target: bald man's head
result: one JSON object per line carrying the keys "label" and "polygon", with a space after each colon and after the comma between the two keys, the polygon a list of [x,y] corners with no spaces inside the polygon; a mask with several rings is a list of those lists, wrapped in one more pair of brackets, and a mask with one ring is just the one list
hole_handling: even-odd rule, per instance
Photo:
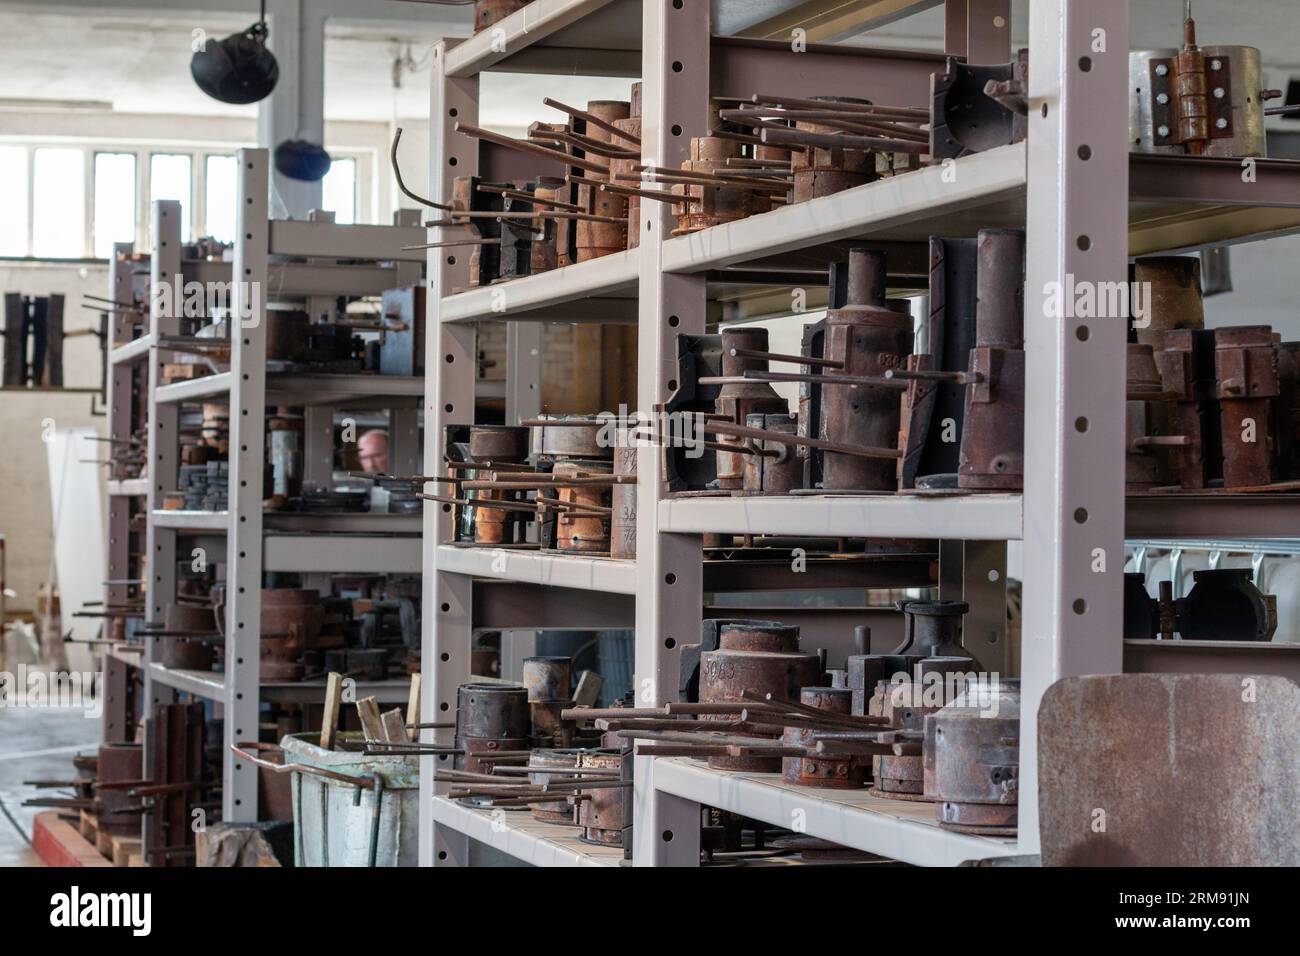
{"label": "bald man's head", "polygon": [[373,429],[361,435],[358,441],[358,453],[362,470],[367,473],[387,473],[389,469],[389,439],[386,431],[379,429]]}

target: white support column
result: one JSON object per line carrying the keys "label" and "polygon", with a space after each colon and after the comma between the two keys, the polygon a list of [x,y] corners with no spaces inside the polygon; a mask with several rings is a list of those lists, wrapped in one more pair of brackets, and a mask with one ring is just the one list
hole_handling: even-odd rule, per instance
{"label": "white support column", "polygon": [[[453,539],[452,507],[426,501],[423,527],[424,549],[422,664],[426,678],[422,683],[421,720],[429,722],[454,719],[457,687],[469,678],[472,601],[471,578],[437,570],[436,544]],[[424,474],[437,474],[442,468],[444,427],[474,422],[474,384],[476,376],[476,339],[474,326],[439,322],[440,297],[468,283],[469,248],[448,247],[429,251],[426,339],[426,386]],[[478,167],[478,142],[453,131],[457,121],[478,122],[478,78],[449,78],[444,73],[445,52],[457,41],[444,41],[434,45],[431,62],[430,199],[446,201],[456,176],[476,174]],[[420,796],[420,865],[464,865],[468,860],[465,838],[433,823],[432,801],[434,794],[445,790],[445,785],[434,785],[433,773],[441,758],[421,757]],[[424,730],[421,740],[449,745],[455,735],[449,730]],[[430,242],[451,237],[451,232],[440,227],[430,230]],[[443,489],[430,484],[425,490],[436,494]]]}
{"label": "white support column", "polygon": [[[1126,282],[1128,163],[1126,94],[1128,39],[1128,0],[1035,0],[1030,6],[1030,120],[1028,143],[1026,322],[1026,481],[1024,497],[1024,601],[1019,839],[1021,853],[1038,852],[1037,711],[1046,688],[1063,677],[1091,673],[1118,673],[1122,667],[1122,592],[1124,517],[1125,348],[1127,323],[1123,316],[1057,318],[1046,307],[1051,289],[1086,284]],[[1127,306],[1126,291],[1114,299]]]}
{"label": "white support column", "polygon": [[[127,602],[130,588],[125,582],[130,574],[130,528],[132,499],[122,495],[108,495],[107,502],[106,574],[110,584],[105,586],[105,599],[110,606]],[[107,366],[107,435],[117,441],[124,441],[132,436],[134,400],[132,386],[134,367],[130,362]],[[108,691],[105,696],[101,738],[105,743],[124,742],[127,720],[125,688],[128,678],[121,673],[123,665],[106,655],[104,661]],[[110,264],[107,295],[109,299],[129,303],[132,298],[132,243],[115,243]],[[131,332],[131,316],[121,311],[110,313],[105,361],[109,361],[112,348],[128,342]],[[110,455],[118,446],[108,445]]]}
{"label": "white support column", "polygon": [[[177,487],[179,460],[178,405],[156,403],[156,390],[162,383],[163,353],[152,347],[148,356],[148,391],[147,472],[145,566],[146,572],[145,625],[162,627],[166,607],[175,601],[177,562],[175,529],[156,528],[151,515],[162,507],[163,494]],[[156,342],[159,336],[176,334],[179,330],[179,309],[168,307],[178,302],[182,294],[181,261],[180,202],[169,200],[154,201],[151,212],[150,303],[149,331]],[[146,638],[143,659],[143,699],[142,706],[144,771],[147,778],[153,771],[150,742],[153,706],[175,702],[175,691],[152,680],[149,664],[159,659],[158,638]],[[142,833],[145,856],[152,850],[147,826]],[[170,285],[173,296],[160,295],[165,284]]]}
{"label": "white support column", "polygon": [[[699,641],[702,611],[702,540],[697,536],[659,534],[657,505],[661,486],[658,448],[644,446],[638,454],[638,495],[635,689],[637,706],[659,705],[675,697],[681,645]],[[680,5],[658,2],[643,3],[643,73],[642,163],[675,167],[688,157],[691,138],[705,134],[708,128],[710,10],[708,0],[685,0]],[[638,404],[641,415],[649,415],[676,388],[676,336],[681,333],[700,334],[705,328],[706,290],[704,277],[664,274],[660,247],[672,228],[671,210],[662,203],[642,202],[641,217],[638,355]],[[634,857],[635,865],[698,865],[698,819],[683,832],[681,801],[653,790],[651,758],[636,758]]]}
{"label": "white support column", "polygon": [[506,399],[505,422],[512,425],[539,414],[541,410],[541,380],[543,333],[543,322],[507,322],[507,342]]}
{"label": "white support column", "polygon": [[260,613],[262,574],[262,496],[265,426],[267,264],[269,235],[267,196],[269,157],[267,149],[241,149],[237,154],[239,180],[237,222],[232,268],[231,387],[229,398],[230,463],[228,495],[230,516],[226,571],[226,654],[224,732],[223,821],[253,821],[258,819],[258,768],[232,757],[231,744],[258,740],[260,689]]}
{"label": "white support column", "polygon": [[[279,78],[272,94],[258,104],[258,144],[271,151],[284,140],[303,139],[324,146],[324,34],[325,12],[321,5],[311,0],[268,0],[267,11],[270,33],[268,45],[278,60]],[[309,211],[321,205],[322,190],[320,182],[308,183],[273,172],[271,182],[275,193],[270,206],[274,218],[306,219]]]}

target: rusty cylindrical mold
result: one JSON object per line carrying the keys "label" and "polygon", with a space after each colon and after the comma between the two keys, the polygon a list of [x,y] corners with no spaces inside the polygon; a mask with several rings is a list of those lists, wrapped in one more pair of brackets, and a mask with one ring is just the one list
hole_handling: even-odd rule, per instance
{"label": "rusty cylindrical mold", "polygon": [[[583,832],[581,838],[588,843],[610,846],[618,846],[623,844],[623,830],[630,822],[627,814],[630,801],[629,792],[623,788],[598,788],[584,791],[586,798],[579,803],[577,817]],[[579,754],[577,765],[579,769],[621,770],[624,757],[620,752],[611,750],[591,750]]]}
{"label": "rusty cylindrical mold", "polygon": [[[561,511],[556,518],[556,551],[570,553],[608,554],[610,550],[610,519],[600,514]],[[606,508],[610,506],[611,490],[609,486],[581,484],[556,488],[556,496],[559,501],[576,505],[585,505],[597,508]],[[556,477],[575,478],[612,474],[611,461],[557,461],[552,470]]]}
{"label": "rusty cylindrical mold", "polygon": [[[961,690],[948,675],[964,674],[974,667],[972,658],[953,656],[931,656],[915,658],[910,679],[900,680],[894,675],[877,683],[868,700],[867,715],[886,718],[890,729],[923,732],[925,718],[950,703]],[[872,775],[876,792],[883,796],[903,800],[922,801],[927,799],[924,790],[924,765],[922,755],[899,755],[889,754],[872,757]]]}
{"label": "rusty cylindrical mold", "polygon": [[[673,184],[671,190],[674,194],[694,197],[695,201],[675,206],[677,226],[673,231],[674,236],[686,234],[767,211],[772,208],[771,193],[758,192],[738,186],[725,185],[719,180]],[[690,145],[690,158],[681,164],[682,171],[706,174],[728,169],[726,159],[739,156],[738,142],[720,137],[698,137],[692,139]]]}
{"label": "rusty cylindrical mold", "polygon": [[1281,392],[1273,335],[1269,326],[1241,326],[1214,330],[1217,389],[1221,419],[1224,488],[1238,488],[1270,484],[1275,478],[1275,441],[1271,418],[1273,401]]}
{"label": "rusty cylindrical mold", "polygon": [[[866,777],[868,760],[861,757],[787,757],[782,758],[783,779],[791,783],[830,788],[852,788],[862,786]],[[849,688],[805,687],[800,690],[800,703],[836,714],[847,715],[851,712],[853,693]],[[815,747],[813,737],[818,731],[809,728],[789,727],[784,730],[783,740],[788,746]]]}
{"label": "rusty cylindrical mold", "polygon": [[1025,370],[1023,301],[1025,234],[1017,230],[980,230],[977,239],[976,347],[971,351],[969,373],[976,379],[968,384],[959,458],[958,487],[973,490],[1018,490],[1023,486],[1024,452]]}
{"label": "rusty cylindrical mold", "polygon": [[261,591],[261,612],[260,616],[264,645],[268,634],[273,634],[278,639],[292,639],[297,631],[296,641],[301,654],[301,648],[312,645],[319,635],[325,622],[325,612],[318,590],[305,588],[266,588]]}
{"label": "rusty cylindrical mold", "polygon": [[[823,356],[841,364],[835,373],[856,376],[882,377],[889,370],[905,368],[913,346],[912,316],[885,307],[886,261],[883,254],[862,249],[850,250],[846,306],[828,311]],[[901,392],[887,386],[822,384],[822,435],[827,441],[862,447],[897,448],[901,413]],[[823,456],[823,487],[828,490],[857,491],[893,491],[897,486],[895,459],[874,459],[828,451]]]}
{"label": "rusty cylindrical mold", "polygon": [[490,768],[490,764],[481,763],[480,758],[494,753],[528,749],[530,721],[527,689],[522,686],[492,683],[470,682],[458,687],[455,738],[456,749],[466,751],[455,756],[455,768],[480,773]]}
{"label": "rusty cylindrical mold", "polygon": [[[873,181],[876,177],[876,160],[874,151],[823,146],[808,146],[792,149],[790,156],[793,179],[793,201],[797,202],[832,194]],[[795,123],[795,129],[818,134],[839,132],[839,127],[829,126],[814,121],[800,120]],[[869,100],[849,97],[818,96],[811,98],[837,104],[871,105]]]}
{"label": "rusty cylindrical mold", "polygon": [[[588,220],[578,220],[574,223],[577,258],[579,263],[627,249],[627,197],[619,193],[599,190],[595,183],[606,179],[600,175],[587,172],[583,178],[592,178],[593,185],[578,185],[578,203],[584,210],[600,216],[616,219],[618,222],[600,222]],[[630,113],[630,104],[625,101],[590,101],[586,111],[612,125],[628,120]],[[587,123],[584,136],[617,148],[631,145],[603,128]],[[617,169],[630,170],[637,160],[618,160],[596,157],[599,161],[608,163],[612,175]]]}
{"label": "rusty cylindrical mold", "polygon": [[[530,434],[528,428],[500,425],[473,425],[470,430],[469,451],[472,459],[498,465],[502,463],[523,462],[528,454]],[[488,506],[473,508],[474,541],[478,544],[501,544],[506,542],[506,530],[511,521],[511,513],[502,508]],[[488,500],[509,500],[513,493],[494,489],[470,492],[470,497]]]}
{"label": "rusty cylindrical mold", "polygon": [[536,418],[547,423],[532,426],[531,452],[536,460],[575,459],[608,460],[613,456],[608,435],[612,423],[590,421],[586,416],[573,417],[567,416],[541,415]]}
{"label": "rusty cylindrical mold", "polygon": [[[769,453],[743,456],[743,489],[746,493],[779,495],[803,488],[804,463],[795,446],[764,439],[755,439],[750,442],[756,449]],[[745,423],[748,427],[792,435],[798,434],[798,418],[794,415],[755,412],[748,415]]]}
{"label": "rusty cylindrical mold", "polygon": [[[745,424],[749,415],[757,413],[788,413],[788,402],[779,395],[770,383],[755,381],[729,381],[721,387],[715,402],[715,413],[737,424]],[[768,360],[730,354],[734,350],[768,351],[768,330],[750,327],[724,330],[721,334],[722,351],[721,368],[724,378],[740,378],[747,371],[768,371]],[[726,490],[740,490],[744,484],[745,459],[752,456],[733,452],[717,451],[715,456],[717,471],[716,487]],[[717,440],[722,443],[740,445],[746,440],[727,435],[719,435]]]}
{"label": "rusty cylindrical mold", "polygon": [[572,673],[572,661],[571,657],[555,656],[524,657],[522,665],[523,682],[530,701],[571,701]]}
{"label": "rusty cylindrical mold", "polygon": [[925,718],[925,741],[923,747],[925,794],[937,802],[937,816],[942,826],[969,832],[1004,832],[1017,826],[1020,700],[1019,680],[995,680],[971,685],[950,704]]}
{"label": "rusty cylindrical mold", "polygon": [[493,425],[473,425],[470,430],[469,453],[474,460],[496,462],[504,461],[511,462],[523,461],[527,457],[529,450],[529,429],[517,426]]}
{"label": "rusty cylindrical mold", "polygon": [[[574,769],[583,751],[571,749],[533,749],[528,761],[529,768],[538,768],[536,772],[529,772],[529,783],[536,785],[542,785],[562,779],[576,779],[565,773]],[[536,803],[531,805],[531,814],[535,819],[545,822],[566,825],[574,824],[574,809],[565,796],[561,796],[553,802]]]}
{"label": "rusty cylindrical mold", "polygon": [[[774,700],[794,701],[803,687],[821,685],[820,660],[816,654],[798,651],[798,627],[775,622],[759,621],[735,621],[720,625],[718,649],[701,653],[699,695],[700,702],[741,701],[745,691],[760,695],[771,694]],[[746,757],[714,756],[709,759],[709,765],[717,769],[777,772],[781,769],[781,757]]]}
{"label": "rusty cylindrical mold", "polygon": [[188,632],[198,636],[217,633],[213,626],[212,608],[192,605],[171,604],[167,606],[164,613],[164,630],[170,633],[159,639],[161,651],[161,662],[166,668],[205,671],[213,669],[216,658],[215,644],[205,640],[179,636],[180,632]]}
{"label": "rusty cylindrical mold", "polygon": [[[325,614],[318,590],[312,589],[275,588],[261,590],[260,631],[260,678],[269,681],[300,681],[304,675],[303,651],[317,639],[324,624]],[[214,589],[213,615],[219,632],[225,633],[225,590]]]}
{"label": "rusty cylindrical mold", "polygon": [[571,705],[572,659],[568,657],[530,657],[523,660],[523,681],[528,693],[531,738],[535,745],[567,745],[570,735],[560,717],[561,710]]}

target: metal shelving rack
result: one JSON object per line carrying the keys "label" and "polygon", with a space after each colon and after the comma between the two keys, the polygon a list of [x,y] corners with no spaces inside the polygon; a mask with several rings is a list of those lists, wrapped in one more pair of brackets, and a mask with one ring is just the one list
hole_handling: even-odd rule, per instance
{"label": "metal shelving rack", "polygon": [[[302,703],[322,700],[324,682],[274,683],[259,681],[260,599],[263,572],[302,572],[306,582],[329,573],[421,573],[419,518],[394,515],[299,515],[262,512],[266,404],[304,405],[304,477],[328,483],[332,473],[333,405],[391,407],[390,458],[394,471],[413,474],[419,462],[419,404],[424,392],[423,376],[323,375],[266,371],[266,307],[277,296],[304,296],[324,310],[339,295],[374,295],[420,282],[422,254],[401,250],[422,241],[425,232],[405,217],[399,226],[337,225],[324,218],[301,221],[268,220],[268,150],[245,149],[238,152],[237,230],[231,262],[181,261],[180,204],[161,200],[153,205],[151,281],[229,282],[232,317],[229,372],[163,385],[160,374],[169,352],[163,337],[180,335],[179,318],[160,312],[161,297],[152,297],[148,334],[114,351],[113,361],[149,361],[149,477],[147,488],[148,624],[160,624],[167,605],[175,600],[177,563],[198,548],[226,568],[225,673],[171,670],[159,663],[154,639],[147,639],[143,663],[146,711],[183,693],[217,702],[224,721],[223,820],[257,820],[257,768],[234,759],[229,744],[256,738],[261,700]],[[162,510],[162,496],[177,485],[179,462],[179,404],[203,400],[228,402],[230,426],[228,511],[218,512]],[[406,703],[409,681],[358,682],[356,692],[389,703]]]}
{"label": "metal shelving rack", "polygon": [[[702,334],[716,271],[852,238],[926,240],[931,234],[970,235],[983,226],[1027,229],[1025,487],[1020,495],[664,499],[653,449],[640,450],[636,564],[452,548],[450,509],[425,509],[424,721],[447,720],[454,712],[457,686],[469,677],[470,634],[548,584],[547,610],[522,626],[546,628],[555,609],[574,610],[615,589],[635,596],[637,705],[663,704],[675,690],[680,647],[699,635],[704,574],[700,535],[708,532],[942,538],[941,596],[963,597],[988,621],[1004,616],[1005,541],[1024,540],[1020,832],[1014,840],[967,836],[938,828],[930,808],[784,784],[772,776],[726,773],[681,759],[636,758],[635,865],[697,865],[700,805],[727,809],[808,834],[910,863],[945,865],[976,858],[1035,854],[1038,848],[1036,713],[1046,687],[1062,677],[1122,670],[1122,580],[1125,535],[1159,537],[1191,533],[1271,536],[1295,515],[1296,495],[1265,500],[1124,500],[1125,318],[1052,319],[1042,307],[1052,282],[1126,282],[1128,256],[1300,231],[1300,184],[1295,165],[1259,160],[1257,182],[1243,187],[1238,161],[1182,161],[1128,154],[1128,0],[1030,0],[1030,106],[1028,140],[673,239],[666,207],[644,202],[640,248],[482,289],[450,294],[467,283],[468,263],[451,248],[430,252],[427,419],[433,437],[448,423],[466,422],[473,393],[474,320],[505,320],[512,329],[536,327],[536,320],[607,321],[637,317],[639,408],[652,409],[668,396],[679,333]],[[782,94],[806,96],[867,87],[878,101],[924,107],[936,55],[764,44],[710,37],[710,4],[704,0],[538,0],[501,22],[506,44],[492,31],[434,46],[431,106],[431,195],[449,197],[454,177],[478,173],[485,154],[453,124],[478,122],[478,73],[491,68],[543,72],[559,58],[592,75],[641,75],[643,161],[671,167],[685,158],[691,137],[705,133],[709,95],[755,92],[779,75]],[[574,862],[566,853],[536,853],[537,831],[523,822],[451,805],[432,779],[439,758],[425,757],[421,777],[421,864],[464,865],[472,837],[531,862]],[[1010,0],[947,0],[945,48],[976,63],[1010,59]],[[425,449],[426,474],[441,466],[441,448],[431,439]],[[639,70],[626,32],[640,14]],[[425,731],[425,740],[449,744],[451,731]],[[936,5],[923,1],[895,6],[906,14]],[[584,29],[570,39],[564,32],[581,18]],[[1129,203],[1096,201],[1128,194]]]}
{"label": "metal shelving rack", "polygon": [[[148,335],[132,338],[133,314],[118,304],[111,313],[108,356],[106,436],[114,442],[124,442],[132,436],[133,408],[148,385],[145,376],[136,377],[136,368],[148,354]],[[106,582],[104,598],[107,605],[124,605],[131,595],[131,534],[132,502],[148,496],[148,469],[139,479],[106,480]],[[104,706],[100,738],[106,743],[126,742],[130,722],[128,686],[134,670],[140,667],[141,655],[120,645],[105,645],[103,698]],[[131,303],[135,302],[135,274],[138,264],[133,258],[133,243],[116,243],[112,250],[106,295],[110,302]]]}

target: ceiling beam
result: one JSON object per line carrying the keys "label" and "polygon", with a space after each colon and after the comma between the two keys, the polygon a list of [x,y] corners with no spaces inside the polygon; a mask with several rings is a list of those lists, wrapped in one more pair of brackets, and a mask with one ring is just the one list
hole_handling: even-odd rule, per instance
{"label": "ceiling beam", "polygon": [[942,4],[943,0],[808,0],[800,4],[740,31],[737,36],[760,39],[789,39],[796,29],[804,30],[806,42],[831,42],[882,26],[910,15]]}
{"label": "ceiling beam", "polygon": [[[62,14],[84,16],[90,11],[101,17],[155,17],[182,14],[188,16],[246,14],[256,18],[260,0],[107,0],[52,0],[48,3],[29,0],[0,0],[0,10],[13,10],[50,15]],[[468,36],[472,28],[472,6],[422,3],[391,0],[307,0],[308,5],[328,19],[356,23],[384,22],[427,25],[445,29],[446,36]]]}

